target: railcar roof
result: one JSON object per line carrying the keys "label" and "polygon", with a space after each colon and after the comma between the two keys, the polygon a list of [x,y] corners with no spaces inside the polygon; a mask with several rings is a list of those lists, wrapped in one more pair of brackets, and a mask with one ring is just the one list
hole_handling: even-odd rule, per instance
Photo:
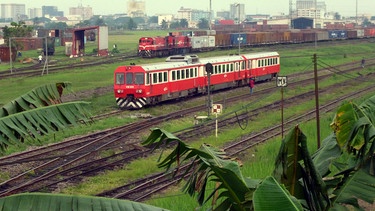
{"label": "railcar roof", "polygon": [[259,53],[254,53],[239,55],[218,56],[216,57],[201,58],[200,57],[199,62],[194,63],[178,62],[163,62],[147,64],[140,65],[145,71],[158,70],[165,70],[173,68],[173,69],[178,68],[183,68],[192,66],[196,66],[198,64],[204,65],[208,63],[226,62],[242,60],[244,59],[244,57],[248,59],[260,58],[265,57],[276,56],[280,55],[276,52],[257,52]]}
{"label": "railcar roof", "polygon": [[159,62],[161,63],[156,63],[140,65],[145,71],[152,70],[158,70],[167,69],[183,67],[192,66],[194,66],[198,63],[191,63],[189,64],[185,62]]}

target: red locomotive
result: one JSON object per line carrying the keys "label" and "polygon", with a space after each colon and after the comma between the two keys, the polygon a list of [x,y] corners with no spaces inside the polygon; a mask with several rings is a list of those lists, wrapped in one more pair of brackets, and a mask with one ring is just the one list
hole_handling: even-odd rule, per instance
{"label": "red locomotive", "polygon": [[182,54],[191,53],[191,42],[189,36],[177,35],[172,35],[171,33],[167,36],[163,37],[157,36],[159,37],[140,37],[139,42],[138,53],[140,57],[148,58],[155,57],[162,57],[170,55]]}
{"label": "red locomotive", "polygon": [[[280,70],[280,58],[278,52],[261,52],[242,55],[223,56],[200,59],[196,56],[172,56],[168,58],[166,62],[150,64],[140,65],[119,66],[114,73],[114,94],[119,107],[125,109],[139,109],[145,106],[150,105],[169,100],[207,92],[208,82],[213,90],[218,90],[230,87],[240,87],[248,84],[251,77],[257,81],[264,80],[269,80],[276,76]],[[213,68],[210,70],[206,70],[206,66]],[[212,73],[208,75],[207,71]]]}

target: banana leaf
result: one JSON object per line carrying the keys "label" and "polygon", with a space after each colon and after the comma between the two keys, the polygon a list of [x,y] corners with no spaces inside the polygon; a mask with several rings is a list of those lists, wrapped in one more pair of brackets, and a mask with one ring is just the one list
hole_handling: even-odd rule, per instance
{"label": "banana leaf", "polygon": [[0,210],[5,211],[21,211],[25,210],[30,211],[43,211],[41,210],[50,211],[120,211],[124,210],[129,211],[167,211],[166,209],[160,208],[145,204],[124,200],[105,198],[101,197],[81,196],[70,195],[56,194],[34,193],[26,193],[22,194],[19,194],[6,197],[0,199]]}
{"label": "banana leaf", "polygon": [[61,96],[64,89],[70,89],[72,83],[66,82],[58,82],[60,83],[48,84],[44,85],[36,88],[21,96],[2,106],[0,110],[0,118],[3,117],[20,112],[32,109],[50,105],[57,104],[61,103]]}
{"label": "banana leaf", "polygon": [[265,179],[261,183],[254,193],[253,202],[254,206],[254,210],[259,211],[265,211],[276,210],[280,211],[284,210],[287,211],[291,211],[295,210],[302,211],[303,208],[299,201],[294,197],[281,185],[272,177],[269,176]]}
{"label": "banana leaf", "polygon": [[[185,173],[186,174],[191,171],[189,178],[184,188],[185,192],[193,196],[197,193],[197,199],[200,204],[206,203],[209,199],[212,199],[217,191],[220,193],[217,200],[222,202],[213,210],[245,210],[246,208],[251,206],[251,200],[252,192],[256,189],[252,189],[258,181],[249,181],[249,178],[244,178],[241,172],[239,163],[226,155],[223,151],[216,149],[204,143],[199,150],[188,146],[172,134],[158,128],[154,128],[147,140],[143,143],[147,146],[161,146],[164,144],[169,144],[174,143],[175,149],[161,161],[158,164],[159,167],[169,169],[175,162],[179,165],[185,161],[189,166]],[[205,198],[206,187],[209,181],[220,183],[219,186],[206,197]],[[247,187],[249,183],[251,187]]]}
{"label": "banana leaf", "polygon": [[39,140],[41,136],[61,130],[71,126],[75,126],[82,123],[87,123],[91,121],[87,106],[90,104],[86,102],[72,102],[68,103],[53,105],[25,111],[4,117],[0,118],[0,153],[4,151],[9,144],[18,144],[25,139]]}
{"label": "banana leaf", "polygon": [[306,201],[307,206],[312,210],[323,210],[330,206],[330,202],[325,184],[320,174],[316,169],[309,152],[307,148],[307,139],[298,126],[295,126],[287,135],[282,142],[278,156],[276,157],[275,168],[273,175],[276,180],[281,184],[285,185],[286,189],[290,192],[290,194],[301,200]]}

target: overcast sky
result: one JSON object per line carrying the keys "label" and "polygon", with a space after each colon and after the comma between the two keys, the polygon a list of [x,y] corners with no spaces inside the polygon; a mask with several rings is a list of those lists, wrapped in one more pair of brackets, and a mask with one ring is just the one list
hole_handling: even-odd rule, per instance
{"label": "overcast sky", "polygon": [[[49,0],[1,0],[0,3],[18,3],[26,5],[26,14],[28,8],[41,8],[41,6],[57,6],[59,11],[63,11],[67,15],[69,11],[69,7],[76,7],[81,4],[84,6],[91,6],[95,15],[103,14],[104,15],[120,13],[126,13],[128,0]],[[282,13],[289,14],[289,0],[211,0],[212,4],[212,8],[215,12],[225,10],[229,10],[229,5],[233,3],[241,3],[245,4],[245,10],[247,14],[267,14],[276,15]],[[145,0],[146,4],[146,11],[149,16],[161,13],[167,13],[176,14],[178,9],[181,7],[196,9],[208,10],[210,0]],[[327,10],[338,12],[343,16],[356,16],[356,2],[358,2],[358,14],[370,14],[375,16],[375,0],[324,0],[327,6]],[[293,0],[294,3],[297,0]]]}

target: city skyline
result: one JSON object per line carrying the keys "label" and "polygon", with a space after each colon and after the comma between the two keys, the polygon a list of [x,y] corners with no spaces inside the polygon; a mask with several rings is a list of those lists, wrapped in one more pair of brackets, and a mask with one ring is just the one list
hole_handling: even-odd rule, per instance
{"label": "city skyline", "polygon": [[[7,4],[11,3],[18,4],[25,4],[26,9],[26,13],[29,8],[40,8],[43,6],[57,6],[59,10],[64,12],[64,15],[68,15],[69,9],[71,7],[76,7],[82,4],[84,7],[88,6],[92,7],[94,15],[106,15],[126,13],[127,11],[127,4],[128,0],[111,0],[110,6],[107,1],[97,0],[95,2],[86,0],[66,0],[62,2],[61,1],[43,0],[35,0],[31,1],[25,0],[20,0],[16,1],[12,0],[2,0],[1,4]],[[229,10],[229,5],[237,3],[245,4],[245,10],[246,14],[268,14],[272,15],[289,14],[289,0],[277,0],[255,1],[251,4],[245,0],[231,0],[218,3],[217,1],[211,0],[212,8],[215,12]],[[146,4],[146,13],[148,16],[152,16],[156,14],[176,14],[181,7],[208,11],[210,6],[210,0],[195,0],[185,1],[179,0],[175,1],[159,0],[144,0]],[[344,5],[343,5],[341,0],[325,0],[327,7],[327,12],[333,11],[338,13],[343,16],[356,16],[356,2],[358,2],[358,14],[369,14],[375,16],[375,12],[372,10],[375,6],[375,0],[353,0],[349,2],[347,0]],[[274,4],[278,6],[269,6]]]}

